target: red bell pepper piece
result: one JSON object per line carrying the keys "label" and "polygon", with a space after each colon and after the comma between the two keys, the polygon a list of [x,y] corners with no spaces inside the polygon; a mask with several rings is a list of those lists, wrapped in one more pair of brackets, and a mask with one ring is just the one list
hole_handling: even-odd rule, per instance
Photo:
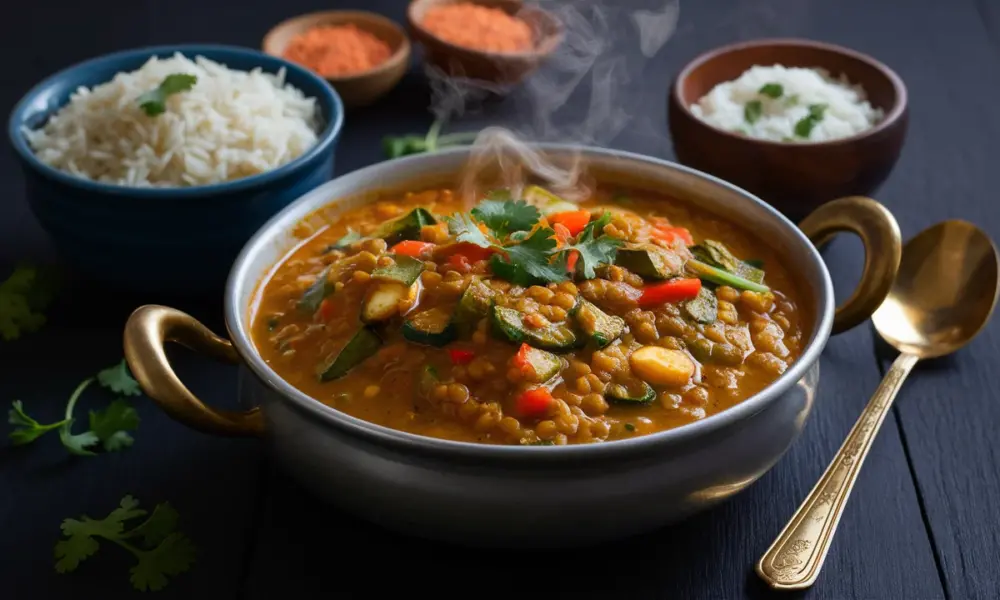
{"label": "red bell pepper piece", "polygon": [[318,312],[321,320],[325,322],[330,321],[334,315],[333,306],[333,301],[329,298],[325,298],[321,303]]}
{"label": "red bell pepper piece", "polygon": [[667,303],[674,303],[696,298],[703,284],[699,278],[689,278],[687,279],[674,279],[661,283],[645,286],[639,299],[639,305],[643,307],[655,306]]}
{"label": "red bell pepper piece", "polygon": [[571,236],[575,236],[583,230],[590,221],[590,212],[586,210],[581,210],[577,211],[569,211],[552,214],[547,216],[547,219],[550,223],[563,225],[569,231]]}
{"label": "red bell pepper piece", "polygon": [[451,349],[448,350],[450,358],[453,364],[458,365],[462,365],[467,364],[473,360],[475,356],[475,352],[470,350],[458,349]]}
{"label": "red bell pepper piece", "polygon": [[516,399],[516,407],[519,414],[526,417],[541,417],[546,415],[554,402],[554,398],[549,390],[545,388],[533,388],[525,391]]}
{"label": "red bell pepper piece", "polygon": [[567,257],[567,271],[571,274],[575,273],[575,268],[579,258],[579,252],[575,251],[571,251]]}
{"label": "red bell pepper piece", "polygon": [[391,253],[403,255],[415,258],[419,258],[425,256],[431,252],[435,246],[433,243],[414,240],[406,240],[398,243],[390,248]]}

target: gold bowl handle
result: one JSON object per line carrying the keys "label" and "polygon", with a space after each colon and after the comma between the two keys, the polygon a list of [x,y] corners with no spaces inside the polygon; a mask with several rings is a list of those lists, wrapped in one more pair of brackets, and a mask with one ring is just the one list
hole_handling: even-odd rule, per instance
{"label": "gold bowl handle", "polygon": [[894,217],[883,205],[872,199],[860,196],[850,196],[831,201],[819,207],[799,224],[800,228],[818,248],[826,243],[838,232],[851,232],[861,237],[865,250],[865,262],[860,282],[852,295],[835,311],[832,333],[837,334],[853,328],[870,317],[883,301],[889,292],[900,265],[902,249],[900,229]]}
{"label": "gold bowl handle", "polygon": [[169,363],[164,350],[164,342],[175,342],[216,359],[235,364],[240,363],[240,358],[229,341],[214,334],[200,322],[182,311],[160,305],[146,305],[134,310],[126,325],[124,336],[125,357],[131,371],[147,395],[174,419],[194,429],[207,433],[224,436],[261,436],[264,429],[263,415],[257,407],[243,412],[214,409],[204,404],[181,382]]}

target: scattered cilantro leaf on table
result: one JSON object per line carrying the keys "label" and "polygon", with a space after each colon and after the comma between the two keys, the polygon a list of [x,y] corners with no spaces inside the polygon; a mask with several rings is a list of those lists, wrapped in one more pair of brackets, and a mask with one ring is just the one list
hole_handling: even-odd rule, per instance
{"label": "scattered cilantro leaf on table", "polygon": [[611,213],[606,211],[599,219],[589,222],[578,236],[576,243],[567,245],[566,251],[576,251],[580,254],[576,268],[577,272],[585,278],[590,279],[596,277],[595,268],[600,264],[613,264],[616,257],[618,247],[622,245],[622,240],[603,234],[603,229],[611,221]]}
{"label": "scattered cilantro leaf on table", "polygon": [[131,496],[125,496],[120,503],[105,519],[96,520],[86,516],[76,519],[65,519],[60,527],[65,538],[55,544],[55,570],[60,573],[70,573],[77,569],[81,562],[94,555],[100,548],[99,539],[110,541],[132,554],[137,561],[130,570],[130,580],[134,588],[143,591],[149,590],[156,591],[163,589],[169,582],[168,578],[188,571],[195,560],[197,551],[192,541],[182,533],[176,531],[179,520],[179,516],[169,503],[159,503],[147,519],[131,529],[126,529],[126,522],[146,516],[148,511],[139,508],[139,502]]}
{"label": "scattered cilantro leaf on table", "polygon": [[149,116],[156,116],[165,112],[167,98],[171,95],[191,90],[197,82],[197,77],[191,74],[175,73],[165,77],[158,87],[139,96],[137,101],[141,109]]}
{"label": "scattered cilantro leaf on table", "polygon": [[89,412],[89,418],[90,431],[94,434],[101,443],[105,451],[117,451],[132,446],[134,439],[128,431],[138,429],[140,419],[136,410],[124,399],[120,398],[115,400],[103,410]]}
{"label": "scattered cilantro leaf on table", "polygon": [[122,361],[116,365],[105,369],[99,372],[97,376],[99,383],[113,392],[129,396],[137,396],[141,394],[141,389],[138,383],[132,376],[126,362],[123,358]]}
{"label": "scattered cilantro leaf on table", "polygon": [[7,341],[12,341],[19,338],[25,333],[35,332],[47,322],[44,313],[54,298],[57,282],[53,271],[30,265],[18,265],[7,279],[0,284],[0,337]]}
{"label": "scattered cilantro leaf on table", "polygon": [[76,403],[86,388],[94,381],[93,376],[83,381],[72,394],[67,404],[64,425],[59,429],[60,440],[67,450],[74,454],[81,456],[93,456],[97,454],[87,448],[96,444],[100,441],[96,434],[89,430],[79,434],[72,434],[72,426],[75,421],[73,414]]}
{"label": "scattered cilantro leaf on table", "polygon": [[396,158],[408,155],[434,151],[440,148],[474,142],[477,132],[464,132],[445,135],[440,135],[440,131],[445,123],[439,119],[433,122],[426,134],[422,136],[413,134],[400,136],[385,136],[382,142],[384,155],[390,159]]}
{"label": "scattered cilantro leaf on table", "polygon": [[9,413],[8,423],[16,426],[14,430],[10,432],[9,437],[14,445],[22,445],[30,443],[45,433],[58,428],[65,424],[66,420],[48,424],[42,424],[37,421],[25,413],[23,409],[23,403],[19,400],[14,400]]}

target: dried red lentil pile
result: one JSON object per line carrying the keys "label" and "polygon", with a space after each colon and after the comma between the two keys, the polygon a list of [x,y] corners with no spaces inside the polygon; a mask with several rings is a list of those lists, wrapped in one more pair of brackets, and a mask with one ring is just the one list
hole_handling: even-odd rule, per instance
{"label": "dried red lentil pile", "polygon": [[291,39],[284,53],[285,58],[302,65],[325,77],[349,76],[371,70],[386,61],[391,55],[391,49],[386,42],[352,24],[343,25],[322,25],[311,28]]}
{"label": "dried red lentil pile", "polygon": [[533,47],[533,37],[531,29],[524,20],[510,15],[499,9],[464,2],[437,6],[428,10],[422,22],[423,26],[430,32],[443,40],[453,44],[477,50],[499,53],[510,53],[525,52]]}

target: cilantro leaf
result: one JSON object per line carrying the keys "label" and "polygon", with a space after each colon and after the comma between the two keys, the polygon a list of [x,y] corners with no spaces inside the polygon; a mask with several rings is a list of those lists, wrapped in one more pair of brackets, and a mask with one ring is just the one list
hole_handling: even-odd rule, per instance
{"label": "cilantro leaf", "polygon": [[131,446],[134,440],[128,432],[137,428],[140,420],[137,411],[124,399],[117,399],[101,411],[90,411],[89,418],[91,431],[103,445],[105,451],[117,451]]}
{"label": "cilantro leaf", "polygon": [[772,82],[764,85],[759,89],[759,94],[775,99],[780,98],[783,94],[783,87],[781,84]]}
{"label": "cilantro leaf", "polygon": [[122,361],[116,365],[103,370],[98,373],[97,377],[100,384],[114,392],[130,396],[137,396],[141,394],[141,389],[138,383],[132,376],[126,362],[123,358]]}
{"label": "cilantro leaf", "polygon": [[492,248],[494,244],[479,227],[469,214],[463,213],[457,213],[451,217],[446,217],[450,233],[456,236],[457,241],[471,243],[484,248]]}
{"label": "cilantro leaf", "polygon": [[813,127],[824,118],[827,104],[813,104],[808,106],[808,114],[797,122],[794,127],[794,132],[798,137],[809,138]]}
{"label": "cilantro leaf", "polygon": [[94,381],[93,376],[83,381],[74,391],[67,404],[64,424],[60,427],[59,434],[62,444],[73,454],[81,456],[92,456],[97,455],[86,448],[98,444],[101,440],[90,430],[80,434],[73,434],[71,429],[74,422],[73,413],[76,403],[86,388]]}
{"label": "cilantro leaf", "polygon": [[564,260],[551,261],[553,252],[557,244],[554,230],[547,228],[539,228],[521,243],[502,247],[503,253],[494,254],[491,258],[491,268],[496,275],[515,284],[525,286],[566,280],[568,277]]}
{"label": "cilantro leaf", "polygon": [[137,101],[141,109],[149,116],[156,116],[165,112],[167,99],[170,95],[191,90],[197,81],[197,76],[188,74],[176,73],[165,77],[158,87],[139,96]]}
{"label": "cilantro leaf", "polygon": [[53,300],[57,285],[54,273],[50,270],[28,265],[21,265],[16,267],[7,279],[0,284],[0,337],[7,341],[17,340],[24,333],[35,332],[45,324],[46,318],[43,312]]}
{"label": "cilantro leaf", "polygon": [[382,142],[383,152],[386,157],[391,159],[413,154],[425,153],[428,149],[426,140],[423,136],[409,135],[404,136],[388,136],[384,137]]}
{"label": "cilantro leaf", "polygon": [[126,522],[146,515],[148,511],[138,508],[138,501],[129,495],[122,499],[119,507],[114,510],[104,519],[99,520],[84,516],[79,519],[65,519],[60,527],[65,538],[55,544],[56,572],[67,573],[76,570],[80,563],[96,553],[101,547],[96,537],[111,541],[134,556],[136,562],[130,570],[130,581],[135,588],[141,591],[162,589],[168,584],[168,578],[188,571],[196,559],[196,549],[194,543],[182,533],[176,531],[179,520],[177,512],[167,503],[158,504],[151,515],[140,525],[126,531]]}
{"label": "cilantro leaf", "polygon": [[175,576],[187,571],[196,559],[196,549],[192,541],[186,536],[180,533],[171,533],[159,545],[148,551],[141,551],[136,554],[138,561],[130,570],[131,575],[130,580],[135,588],[140,591],[158,591],[164,588],[168,582],[168,576]]}
{"label": "cilantro leaf", "polygon": [[45,433],[58,428],[65,424],[65,420],[53,423],[43,425],[28,415],[24,412],[21,400],[14,400],[9,415],[8,422],[16,426],[14,430],[9,433],[9,437],[14,445],[22,445],[30,443]]}
{"label": "cilantro leaf", "polygon": [[596,275],[595,268],[600,264],[613,264],[616,257],[618,247],[622,244],[621,240],[603,233],[603,229],[611,220],[611,213],[606,210],[599,219],[589,222],[578,236],[576,243],[568,245],[565,252],[566,255],[571,251],[579,251],[579,257],[576,268],[578,273],[585,279],[593,279]]}
{"label": "cilantro leaf", "polygon": [[541,215],[538,208],[522,200],[515,201],[511,200],[504,201],[487,199],[483,201],[470,212],[473,216],[492,230],[498,238],[504,238],[514,231],[529,231],[538,221]]}
{"label": "cilantro leaf", "polygon": [[753,100],[746,103],[744,107],[744,116],[746,123],[753,124],[761,117],[763,110],[762,103],[758,100]]}

